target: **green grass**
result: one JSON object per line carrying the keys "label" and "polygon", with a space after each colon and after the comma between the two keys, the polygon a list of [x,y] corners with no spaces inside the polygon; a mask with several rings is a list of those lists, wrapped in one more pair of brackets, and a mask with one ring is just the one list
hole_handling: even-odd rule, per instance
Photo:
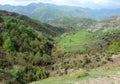
{"label": "green grass", "polygon": [[102,70],[92,70],[87,74],[90,74],[85,76],[84,74],[83,77],[78,77],[80,73],[81,75],[81,72],[77,73],[77,76],[76,74],[74,75],[68,75],[67,77],[61,76],[63,77],[50,77],[50,78],[35,82],[31,83],[32,84],[75,84],[75,82],[81,82],[88,79],[93,79],[99,77],[106,77],[110,75],[115,74],[119,72],[120,72],[120,67],[117,67],[117,68]]}
{"label": "green grass", "polygon": [[79,50],[83,50],[84,48],[84,46],[88,46],[88,47],[93,43],[97,41],[97,38],[96,40],[94,35],[96,35],[94,33],[90,33],[86,31],[82,30],[78,31],[77,33],[68,35],[68,36],[62,38],[58,46],[61,48],[67,50],[65,51],[69,51],[73,50],[74,51]]}

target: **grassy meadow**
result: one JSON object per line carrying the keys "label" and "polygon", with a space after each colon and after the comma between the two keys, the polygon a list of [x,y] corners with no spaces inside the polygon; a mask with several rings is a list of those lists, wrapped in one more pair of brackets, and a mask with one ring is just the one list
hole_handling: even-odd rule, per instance
{"label": "grassy meadow", "polygon": [[95,33],[89,32],[82,30],[81,30],[76,33],[71,34],[66,36],[62,38],[59,44],[58,44],[60,48],[67,50],[65,51],[70,51],[83,50],[84,48],[82,47],[86,47],[84,46],[88,47],[92,44],[97,41],[96,36],[95,38]]}

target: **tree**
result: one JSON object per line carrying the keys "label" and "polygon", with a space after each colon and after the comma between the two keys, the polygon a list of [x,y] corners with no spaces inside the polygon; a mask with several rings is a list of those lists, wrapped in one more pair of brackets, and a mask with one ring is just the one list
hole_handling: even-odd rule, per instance
{"label": "tree", "polygon": [[0,23],[4,21],[3,20],[0,16]]}
{"label": "tree", "polygon": [[43,58],[44,63],[46,63],[50,61],[50,56],[46,54],[44,54],[42,58]]}
{"label": "tree", "polygon": [[7,51],[14,51],[15,50],[14,45],[10,38],[8,38],[4,41],[3,48]]}
{"label": "tree", "polygon": [[7,32],[2,32],[2,38],[4,42],[6,39],[8,39],[9,35],[9,33]]}
{"label": "tree", "polygon": [[43,71],[40,67],[36,67],[34,70],[35,74],[35,79],[38,79],[36,80],[47,78],[49,74],[44,70]]}
{"label": "tree", "polygon": [[35,56],[34,58],[34,62],[35,64],[39,64],[41,61],[42,60],[41,53],[38,51]]}

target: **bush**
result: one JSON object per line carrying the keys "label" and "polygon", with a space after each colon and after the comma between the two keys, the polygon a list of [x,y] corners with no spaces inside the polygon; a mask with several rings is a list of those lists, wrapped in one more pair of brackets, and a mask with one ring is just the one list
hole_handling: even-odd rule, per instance
{"label": "bush", "polygon": [[115,42],[109,46],[109,52],[111,53],[115,53],[120,52],[120,42]]}
{"label": "bush", "polygon": [[12,67],[14,68],[11,70],[11,73],[19,83],[25,84],[26,83],[25,78],[25,70],[23,66],[19,66],[17,65]]}
{"label": "bush", "polygon": [[90,74],[85,71],[81,71],[77,76],[77,78],[85,77],[89,75]]}
{"label": "bush", "polygon": [[36,67],[35,70],[35,79],[37,80],[47,78],[49,74],[45,71],[38,67]]}

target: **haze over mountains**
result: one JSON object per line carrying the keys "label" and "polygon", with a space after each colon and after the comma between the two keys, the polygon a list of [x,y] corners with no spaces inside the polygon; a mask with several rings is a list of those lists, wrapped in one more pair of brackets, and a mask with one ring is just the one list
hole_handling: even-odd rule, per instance
{"label": "haze over mountains", "polygon": [[0,9],[3,10],[5,10],[15,12],[22,14],[27,15],[40,21],[45,22],[49,20],[52,20],[57,18],[66,17],[76,17],[89,18],[99,20],[105,19],[109,17],[114,16],[120,15],[120,8],[110,9],[96,9],[84,8],[80,7],[68,6],[59,6],[51,4],[37,3],[33,3],[25,6],[20,6],[4,5],[0,5]]}

